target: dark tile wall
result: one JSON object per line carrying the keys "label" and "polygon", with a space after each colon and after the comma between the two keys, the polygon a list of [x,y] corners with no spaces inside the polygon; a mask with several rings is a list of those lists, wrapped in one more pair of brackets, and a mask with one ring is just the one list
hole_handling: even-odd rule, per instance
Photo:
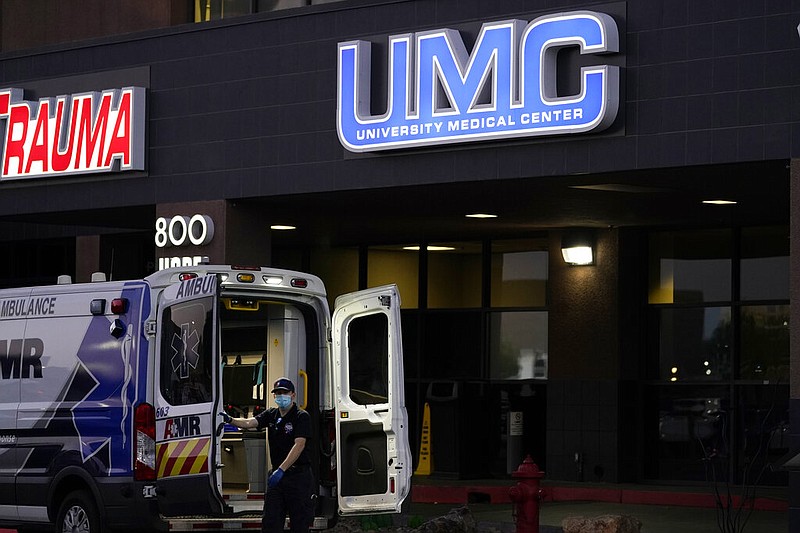
{"label": "dark tile wall", "polygon": [[547,388],[547,479],[586,482],[617,482],[619,461],[618,452],[618,405],[618,385],[616,380],[559,380],[550,379]]}
{"label": "dark tile wall", "polygon": [[[109,73],[134,67],[149,67],[148,173],[138,178],[49,188],[39,194],[78,208],[86,206],[85,198],[93,196],[95,208],[132,201],[167,202],[218,198],[221,187],[228,198],[369,187],[542,176],[798,157],[800,141],[795,133],[800,124],[800,99],[795,97],[799,86],[800,42],[796,29],[800,8],[795,2],[755,0],[700,2],[689,0],[654,0],[604,3],[555,0],[492,2],[465,0],[363,2],[352,0],[199,25],[191,24],[66,46],[49,52],[0,54],[0,78],[3,86],[31,87],[38,81],[85,74]],[[617,124],[605,133],[549,141],[536,140],[507,144],[495,143],[377,155],[350,154],[340,146],[335,131],[336,43],[357,38],[380,40],[391,34],[451,26],[474,34],[482,21],[515,17],[526,20],[563,9],[591,9],[613,14],[622,34],[624,99]],[[21,189],[7,192],[0,205],[17,206]]]}

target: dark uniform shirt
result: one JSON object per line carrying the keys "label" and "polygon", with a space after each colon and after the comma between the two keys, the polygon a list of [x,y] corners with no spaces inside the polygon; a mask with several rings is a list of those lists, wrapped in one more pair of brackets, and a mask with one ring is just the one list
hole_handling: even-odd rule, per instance
{"label": "dark uniform shirt", "polygon": [[[308,440],[311,436],[310,415],[294,403],[285,416],[281,416],[280,411],[276,406],[256,415],[259,429],[267,428],[268,433],[271,463],[273,468],[277,469],[283,462],[294,444],[296,438],[303,437]],[[307,444],[293,466],[310,466],[310,458]]]}

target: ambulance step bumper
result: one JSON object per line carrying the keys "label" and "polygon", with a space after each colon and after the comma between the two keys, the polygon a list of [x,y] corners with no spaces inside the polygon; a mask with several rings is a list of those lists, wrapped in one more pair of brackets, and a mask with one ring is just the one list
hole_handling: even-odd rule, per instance
{"label": "ambulance step bumper", "polygon": [[[218,518],[198,517],[194,518],[186,517],[165,519],[168,525],[169,531],[212,531],[235,530],[258,530],[261,526],[261,516],[245,516],[247,517],[223,518]],[[311,529],[316,530],[323,530],[328,528],[328,520],[324,517],[315,517]],[[289,530],[289,521],[287,517],[284,527],[285,530]]]}

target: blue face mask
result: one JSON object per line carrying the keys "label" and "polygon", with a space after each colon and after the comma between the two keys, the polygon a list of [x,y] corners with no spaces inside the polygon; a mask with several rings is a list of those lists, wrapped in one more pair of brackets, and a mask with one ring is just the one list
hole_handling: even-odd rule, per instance
{"label": "blue face mask", "polygon": [[278,406],[278,407],[282,409],[286,409],[292,404],[292,400],[290,395],[287,394],[275,395],[275,402]]}

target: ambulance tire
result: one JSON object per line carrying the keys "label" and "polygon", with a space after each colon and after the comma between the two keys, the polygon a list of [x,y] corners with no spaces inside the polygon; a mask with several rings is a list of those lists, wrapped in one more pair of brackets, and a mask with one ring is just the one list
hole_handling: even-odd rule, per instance
{"label": "ambulance tire", "polygon": [[77,530],[88,533],[103,533],[104,527],[100,520],[100,516],[95,503],[88,492],[81,490],[70,492],[60,506],[57,518],[55,531],[58,533],[73,531]]}

